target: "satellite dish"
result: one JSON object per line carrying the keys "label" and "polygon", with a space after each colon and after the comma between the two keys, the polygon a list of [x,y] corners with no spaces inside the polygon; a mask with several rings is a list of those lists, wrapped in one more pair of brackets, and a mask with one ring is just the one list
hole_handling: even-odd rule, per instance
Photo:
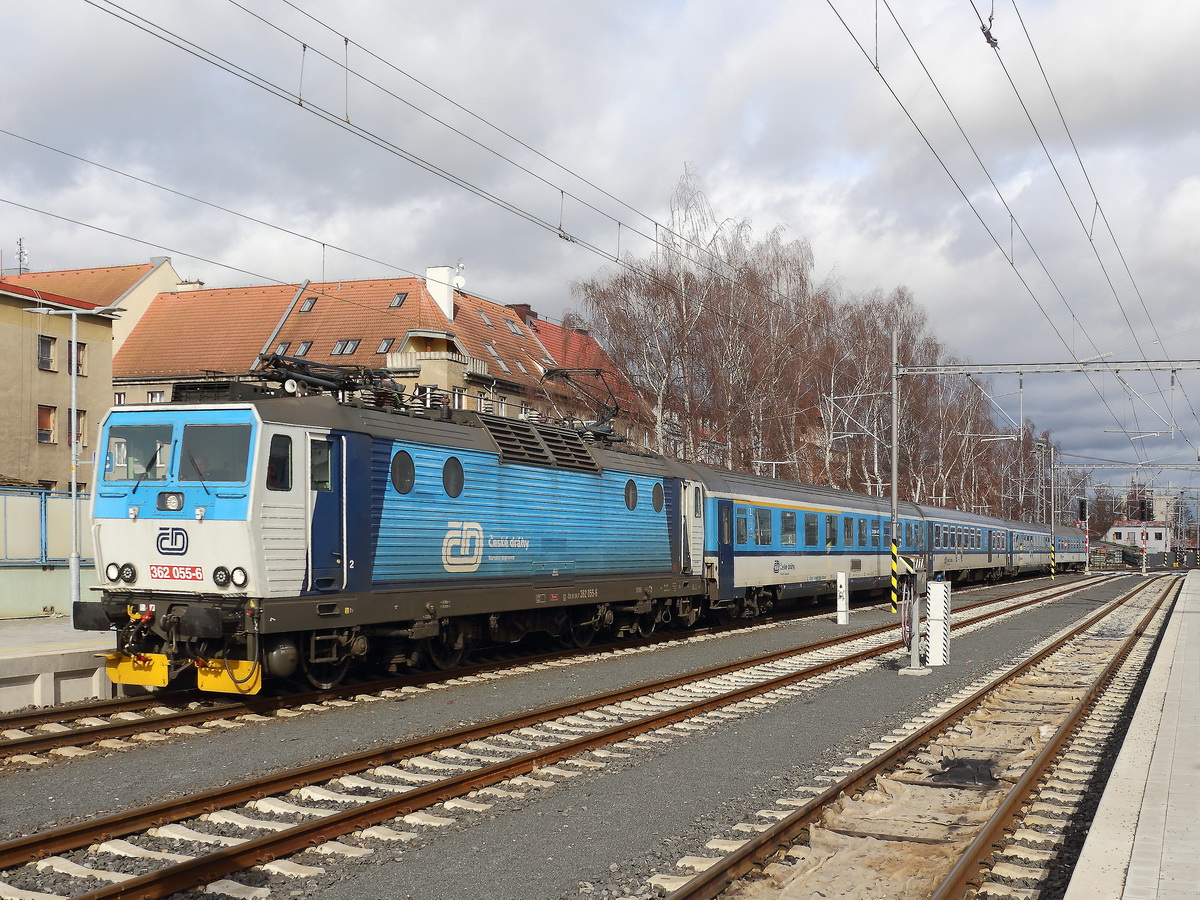
{"label": "satellite dish", "polygon": [[465,277],[460,274],[453,277],[453,284],[456,290],[461,290],[465,286],[466,282]]}

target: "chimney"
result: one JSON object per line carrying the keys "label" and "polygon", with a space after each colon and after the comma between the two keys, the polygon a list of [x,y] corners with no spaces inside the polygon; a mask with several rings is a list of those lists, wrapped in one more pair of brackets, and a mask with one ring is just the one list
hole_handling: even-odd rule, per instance
{"label": "chimney", "polygon": [[435,266],[426,268],[426,279],[425,283],[427,291],[446,317],[447,321],[452,322],[454,318],[454,296],[455,288],[453,283],[454,269],[449,266]]}
{"label": "chimney", "polygon": [[507,307],[513,310],[517,315],[522,323],[528,325],[534,320],[538,318],[537,313],[533,311],[529,304],[519,303],[515,304],[507,304]]}

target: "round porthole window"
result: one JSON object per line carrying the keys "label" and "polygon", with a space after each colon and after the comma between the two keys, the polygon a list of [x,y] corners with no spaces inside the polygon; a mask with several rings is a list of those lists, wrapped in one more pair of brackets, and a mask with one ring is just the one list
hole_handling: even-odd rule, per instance
{"label": "round porthole window", "polygon": [[656,513],[661,512],[664,506],[664,491],[661,483],[656,483],[653,488],[652,497],[653,508]]}
{"label": "round porthole window", "polygon": [[624,494],[626,507],[631,511],[635,510],[637,506],[638,496],[638,491],[636,483],[631,479],[626,482]]}
{"label": "round porthole window", "polygon": [[390,476],[392,484],[399,494],[408,494],[415,485],[415,466],[411,455],[406,451],[400,449],[394,456],[391,462]]}
{"label": "round porthole window", "polygon": [[445,491],[450,498],[457,498],[462,492],[464,485],[464,472],[460,461],[455,457],[449,457],[443,467],[442,478]]}

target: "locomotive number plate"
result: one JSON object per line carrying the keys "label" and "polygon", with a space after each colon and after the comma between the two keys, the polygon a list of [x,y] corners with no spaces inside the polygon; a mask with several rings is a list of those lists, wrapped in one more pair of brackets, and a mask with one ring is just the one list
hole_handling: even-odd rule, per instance
{"label": "locomotive number plate", "polygon": [[171,565],[154,564],[149,566],[149,574],[152,579],[170,580],[203,581],[203,568],[199,566]]}

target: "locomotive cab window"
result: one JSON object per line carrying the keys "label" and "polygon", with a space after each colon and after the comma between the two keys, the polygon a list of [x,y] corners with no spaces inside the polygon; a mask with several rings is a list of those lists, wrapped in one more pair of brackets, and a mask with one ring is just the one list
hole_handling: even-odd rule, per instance
{"label": "locomotive cab window", "polygon": [[332,480],[331,445],[329,441],[321,440],[311,440],[310,445],[310,489],[316,491],[331,491],[333,487]]}
{"label": "locomotive cab window", "polygon": [[277,434],[271,437],[266,474],[266,486],[269,491],[290,491],[292,487],[292,440],[289,435]]}
{"label": "locomotive cab window", "polygon": [[173,430],[171,425],[113,425],[109,430],[104,466],[104,481],[166,480],[170,459]]}
{"label": "locomotive cab window", "polygon": [[244,482],[247,475],[252,427],[248,424],[230,425],[186,425],[183,430],[183,439],[180,454],[180,480],[184,482]]}

